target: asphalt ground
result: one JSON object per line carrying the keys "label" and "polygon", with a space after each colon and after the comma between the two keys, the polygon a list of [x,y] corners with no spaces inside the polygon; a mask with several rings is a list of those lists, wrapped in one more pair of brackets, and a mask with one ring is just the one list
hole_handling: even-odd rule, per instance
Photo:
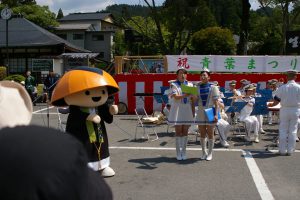
{"label": "asphalt ground", "polygon": [[[115,200],[124,200],[191,199],[213,200],[218,199],[245,199],[254,200],[261,199],[265,200],[274,199],[294,200],[299,199],[300,193],[300,144],[297,142],[296,151],[292,156],[280,156],[276,154],[278,150],[273,140],[278,135],[278,124],[264,125],[266,134],[260,135],[260,143],[246,143],[237,133],[230,132],[229,142],[231,147],[225,149],[220,146],[217,135],[212,161],[202,161],[198,158],[202,155],[199,139],[190,134],[188,138],[187,161],[177,161],[175,157],[175,147],[174,128],[170,127],[167,134],[167,125],[163,124],[155,127],[158,134],[159,140],[149,141],[143,137],[143,130],[138,127],[135,140],[135,132],[137,121],[135,115],[115,115],[113,123],[106,125],[109,137],[111,160],[111,166],[116,172],[116,176],[105,179],[112,189]],[[38,104],[34,108],[32,124],[43,126],[48,126],[48,109],[49,111],[49,127],[59,129],[59,115],[63,122],[68,116],[64,114],[58,115],[56,108],[48,108],[43,104]],[[155,139],[154,135],[150,135],[150,139]],[[265,151],[268,146],[270,151]],[[151,134],[152,129],[148,130]]]}

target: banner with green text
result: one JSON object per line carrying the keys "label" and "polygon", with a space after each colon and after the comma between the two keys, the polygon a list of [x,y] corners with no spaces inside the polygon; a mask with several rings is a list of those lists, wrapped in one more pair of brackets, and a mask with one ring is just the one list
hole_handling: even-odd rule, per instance
{"label": "banner with green text", "polygon": [[188,71],[201,71],[208,68],[212,72],[226,72],[230,73],[234,72],[259,73],[277,73],[286,71],[291,69],[300,71],[300,56],[250,56],[212,55],[167,55],[168,71],[176,71],[180,68],[184,68]]}

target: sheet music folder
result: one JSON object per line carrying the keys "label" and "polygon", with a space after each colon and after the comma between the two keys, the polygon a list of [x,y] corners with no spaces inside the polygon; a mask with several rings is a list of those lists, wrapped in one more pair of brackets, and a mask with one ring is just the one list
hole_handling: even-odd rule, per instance
{"label": "sheet music folder", "polygon": [[[204,109],[206,116],[209,122],[213,122],[214,121],[215,109],[216,108],[206,108],[208,109]],[[218,119],[221,119],[221,116],[219,111],[218,114]]]}
{"label": "sheet music folder", "polygon": [[247,103],[248,102],[234,102],[226,111],[226,113],[239,112],[242,110]]}

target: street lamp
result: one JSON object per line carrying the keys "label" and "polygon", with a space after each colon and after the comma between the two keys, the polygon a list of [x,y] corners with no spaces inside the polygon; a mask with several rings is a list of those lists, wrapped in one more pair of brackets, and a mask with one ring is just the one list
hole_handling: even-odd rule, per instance
{"label": "street lamp", "polygon": [[7,61],[6,65],[7,69],[7,76],[9,73],[9,59],[8,44],[8,21],[11,17],[12,15],[12,11],[7,7],[5,8],[1,11],[1,15],[2,19],[6,20],[6,57]]}

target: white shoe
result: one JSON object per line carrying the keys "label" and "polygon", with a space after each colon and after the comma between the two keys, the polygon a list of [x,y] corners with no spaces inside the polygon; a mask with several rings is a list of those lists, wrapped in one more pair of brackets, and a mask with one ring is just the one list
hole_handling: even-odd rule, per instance
{"label": "white shoe", "polygon": [[213,139],[209,139],[208,142],[208,154],[206,158],[207,161],[211,161],[212,160],[212,156],[214,144],[214,140]]}
{"label": "white shoe", "polygon": [[207,143],[206,138],[200,138],[200,142],[202,147],[202,156],[199,158],[202,160],[206,160],[207,156],[207,152],[206,143]]}
{"label": "white shoe", "polygon": [[101,173],[102,177],[111,177],[115,175],[115,171],[111,168],[109,167],[107,167],[103,169]]}
{"label": "white shoe", "polygon": [[176,143],[175,141],[176,145],[176,159],[179,160],[177,161],[182,160],[181,151],[180,149],[181,143],[182,138],[180,137],[176,137]]}
{"label": "white shoe", "polygon": [[222,146],[227,148],[228,147],[230,146],[228,142],[226,140],[222,141],[224,140],[221,140],[221,144]]}
{"label": "white shoe", "polygon": [[265,132],[262,128],[260,131],[261,134],[265,134],[266,132],[266,130]]}
{"label": "white shoe", "polygon": [[212,153],[210,154],[208,154],[206,158],[207,161],[211,161],[212,159]]}
{"label": "white shoe", "polygon": [[187,160],[187,158],[186,154],[183,154],[182,152],[181,156],[182,160]]}
{"label": "white shoe", "polygon": [[299,137],[296,137],[296,142],[299,142]]}
{"label": "white shoe", "polygon": [[255,136],[254,141],[255,143],[259,143],[259,137],[257,136]]}
{"label": "white shoe", "polygon": [[183,160],[182,156],[180,155],[182,154],[180,154],[176,156],[176,159],[179,161]]}

